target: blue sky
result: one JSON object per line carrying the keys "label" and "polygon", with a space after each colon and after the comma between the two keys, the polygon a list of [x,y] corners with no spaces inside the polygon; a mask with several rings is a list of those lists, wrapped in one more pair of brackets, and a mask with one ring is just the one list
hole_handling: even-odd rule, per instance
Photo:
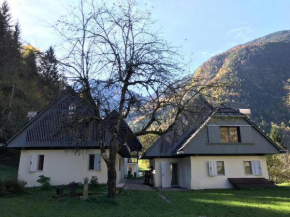
{"label": "blue sky", "polygon": [[[161,28],[165,38],[175,45],[183,45],[182,50],[188,59],[192,54],[193,62],[192,71],[211,57],[232,47],[277,31],[286,30],[290,30],[290,0],[189,0],[137,0],[142,6],[145,2],[153,7],[153,17],[157,20],[156,27]],[[57,44],[58,40],[57,36],[47,23],[53,23],[62,15],[66,12],[65,8],[70,2],[78,0],[8,0],[14,20],[18,20],[21,26],[23,40],[28,42],[41,50],[46,50],[48,46]]]}

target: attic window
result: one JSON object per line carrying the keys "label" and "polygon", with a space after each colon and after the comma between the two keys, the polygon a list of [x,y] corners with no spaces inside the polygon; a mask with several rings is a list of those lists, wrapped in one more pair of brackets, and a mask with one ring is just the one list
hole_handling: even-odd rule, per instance
{"label": "attic window", "polygon": [[240,142],[239,129],[239,127],[220,127],[220,131],[221,141],[223,143],[236,143]]}
{"label": "attic window", "polygon": [[70,104],[68,108],[68,114],[69,118],[73,118],[72,117],[74,114],[76,110],[76,106],[73,102],[73,104]]}

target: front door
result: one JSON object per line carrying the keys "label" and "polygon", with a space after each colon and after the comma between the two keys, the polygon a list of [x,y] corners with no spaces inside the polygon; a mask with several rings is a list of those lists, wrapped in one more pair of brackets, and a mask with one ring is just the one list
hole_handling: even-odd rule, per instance
{"label": "front door", "polygon": [[178,184],[178,164],[176,163],[171,163],[171,186],[177,186]]}
{"label": "front door", "polygon": [[170,170],[170,162],[161,162],[161,182],[162,188],[167,188],[171,187]]}

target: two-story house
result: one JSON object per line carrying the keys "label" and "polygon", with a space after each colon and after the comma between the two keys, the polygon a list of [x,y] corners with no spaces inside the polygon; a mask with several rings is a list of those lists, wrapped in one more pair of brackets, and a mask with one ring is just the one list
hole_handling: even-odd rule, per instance
{"label": "two-story house", "polygon": [[201,108],[196,112],[194,120],[190,122],[185,117],[183,122],[185,126],[180,133],[180,127],[158,138],[142,156],[143,159],[149,159],[153,172],[153,182],[155,187],[160,187],[165,188],[173,186],[178,186],[189,189],[229,188],[233,187],[227,178],[269,178],[266,161],[266,155],[281,153],[282,149],[266,135],[245,115],[236,110],[224,106],[214,107],[201,97],[199,97],[196,104]]}

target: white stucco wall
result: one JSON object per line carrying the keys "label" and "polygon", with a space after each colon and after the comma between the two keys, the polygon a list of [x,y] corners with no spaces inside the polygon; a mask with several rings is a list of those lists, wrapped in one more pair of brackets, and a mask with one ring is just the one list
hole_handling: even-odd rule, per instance
{"label": "white stucco wall", "polygon": [[117,180],[116,178],[117,183],[121,182],[124,178],[124,161],[122,157],[118,154],[117,155],[116,162],[116,166]]}
{"label": "white stucco wall", "polygon": [[[51,178],[51,184],[54,185],[68,184],[73,181],[78,182],[83,182],[84,178],[87,177],[90,179],[94,176],[97,176],[99,183],[107,183],[107,168],[106,164],[102,158],[101,165],[101,171],[89,171],[89,154],[95,154],[100,153],[100,149],[93,149],[88,151],[88,153],[83,153],[79,155],[75,155],[74,153],[63,150],[22,150],[20,159],[18,177],[26,181],[28,187],[37,186],[40,185],[36,181],[40,175],[43,175]],[[32,173],[28,171],[29,162],[29,158],[31,154],[44,155],[44,166],[43,171],[37,171]],[[116,167],[117,175],[117,183],[123,179],[124,171],[119,171],[119,167],[118,167],[120,155],[117,155]]]}
{"label": "white stucco wall", "polygon": [[135,163],[127,163],[127,175],[131,167],[132,175],[134,178],[134,174],[136,171],[136,166],[139,164]]}
{"label": "white stucco wall", "polygon": [[[266,162],[266,156],[191,156],[191,189],[200,189],[223,188],[231,188],[233,187],[227,179],[230,178],[254,178],[263,177],[267,179],[269,178],[268,173]],[[244,161],[253,161],[258,160],[261,162],[262,176],[246,175],[244,169]],[[225,175],[221,175],[210,177],[208,170],[208,161],[224,161]]]}
{"label": "white stucco wall", "polygon": [[[269,178],[268,173],[266,162],[266,156],[190,156],[192,157],[178,158],[157,158],[150,160],[150,166],[153,166],[153,179],[155,187],[162,187],[161,163],[162,161],[171,162],[171,163],[176,162],[178,163],[178,176],[179,174],[178,180],[179,186],[189,189],[201,189],[224,188],[231,188],[233,187],[227,178],[252,178],[263,177],[267,179]],[[244,169],[244,161],[253,161],[257,160],[261,162],[262,176],[246,175]],[[225,175],[221,175],[210,177],[208,170],[208,161],[224,161]]]}

